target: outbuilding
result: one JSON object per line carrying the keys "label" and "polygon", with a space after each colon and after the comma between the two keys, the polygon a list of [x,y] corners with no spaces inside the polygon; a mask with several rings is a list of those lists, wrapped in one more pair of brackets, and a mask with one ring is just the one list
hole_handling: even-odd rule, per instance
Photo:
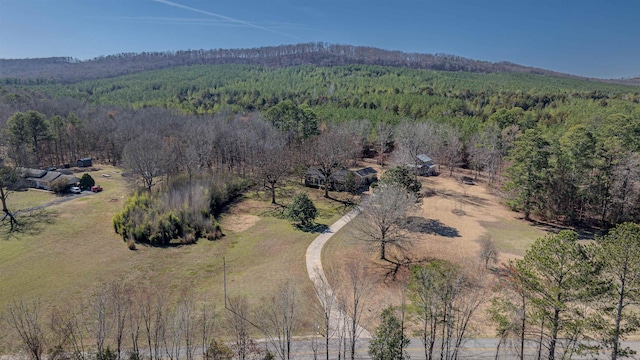
{"label": "outbuilding", "polygon": [[92,158],[84,158],[77,160],[77,167],[91,167],[92,165]]}

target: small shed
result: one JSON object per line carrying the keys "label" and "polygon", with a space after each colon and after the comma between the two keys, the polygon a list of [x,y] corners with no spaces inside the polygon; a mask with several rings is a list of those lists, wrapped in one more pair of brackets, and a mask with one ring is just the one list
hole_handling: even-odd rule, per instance
{"label": "small shed", "polygon": [[430,157],[425,154],[420,154],[416,156],[416,164],[409,165],[412,167],[416,167],[418,175],[428,176],[432,175],[436,175],[437,171],[437,166]]}
{"label": "small shed", "polygon": [[92,158],[84,158],[77,160],[77,167],[88,167],[92,166]]}

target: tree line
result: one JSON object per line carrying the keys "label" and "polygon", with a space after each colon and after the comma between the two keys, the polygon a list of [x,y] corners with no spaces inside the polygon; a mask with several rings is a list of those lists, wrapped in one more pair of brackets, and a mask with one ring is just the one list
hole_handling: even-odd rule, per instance
{"label": "tree line", "polygon": [[313,43],[273,46],[248,49],[210,49],[158,52],[124,53],[102,56],[90,60],[82,61],[68,57],[63,57],[36,59],[0,59],[0,63],[6,83],[22,84],[52,82],[75,82],[83,80],[117,76],[156,69],[201,64],[249,64],[273,67],[284,67],[304,65],[333,66],[355,64],[376,65],[425,69],[487,73],[503,72],[541,74],[575,78],[580,77],[537,68],[527,67],[507,62],[494,63],[486,61],[473,60],[458,56],[445,54],[426,54],[391,51],[371,47],[331,44],[318,42]]}

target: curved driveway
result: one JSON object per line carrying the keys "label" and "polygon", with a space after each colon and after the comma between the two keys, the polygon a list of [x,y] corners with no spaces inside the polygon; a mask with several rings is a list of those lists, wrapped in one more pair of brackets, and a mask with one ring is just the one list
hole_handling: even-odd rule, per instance
{"label": "curved driveway", "polygon": [[[360,208],[355,208],[335,222],[312,242],[307,249],[306,254],[306,263],[309,276],[318,295],[323,292],[320,287],[322,283],[329,284],[323,270],[321,258],[322,248],[331,237],[339,230],[359,214]],[[320,301],[323,306],[331,306],[331,313],[330,328],[334,334],[343,326],[345,318],[349,324],[351,320],[340,306],[332,290],[328,289],[332,300],[326,302],[319,296]],[[370,338],[371,334],[364,328],[359,326],[358,332],[361,338]]]}

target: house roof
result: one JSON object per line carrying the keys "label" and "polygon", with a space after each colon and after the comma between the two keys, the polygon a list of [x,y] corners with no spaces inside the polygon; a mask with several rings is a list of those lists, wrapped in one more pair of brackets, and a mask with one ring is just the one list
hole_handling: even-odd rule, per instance
{"label": "house roof", "polygon": [[306,174],[305,172],[305,176],[316,176],[322,179],[326,178],[323,175],[317,168],[311,167],[309,169],[308,167]]}
{"label": "house roof", "polygon": [[371,167],[367,167],[359,170],[357,170],[354,172],[363,177],[369,175],[377,174],[377,171]]}
{"label": "house roof", "polygon": [[62,178],[66,178],[67,180],[67,185],[72,185],[77,183],[80,182],[80,179],[74,176],[66,175],[62,175]]}
{"label": "house roof", "polygon": [[46,173],[46,175],[40,178],[39,181],[48,182],[54,181],[56,179],[62,175],[61,173],[54,171],[50,171]]}
{"label": "house roof", "polygon": [[420,154],[416,156],[419,160],[425,163],[431,162],[433,161],[432,158],[431,158],[425,154]]}
{"label": "house roof", "polygon": [[18,167],[20,168],[16,168],[16,170],[21,177],[26,178],[32,178],[36,179],[41,178],[47,174],[47,170],[34,169],[30,168]]}

